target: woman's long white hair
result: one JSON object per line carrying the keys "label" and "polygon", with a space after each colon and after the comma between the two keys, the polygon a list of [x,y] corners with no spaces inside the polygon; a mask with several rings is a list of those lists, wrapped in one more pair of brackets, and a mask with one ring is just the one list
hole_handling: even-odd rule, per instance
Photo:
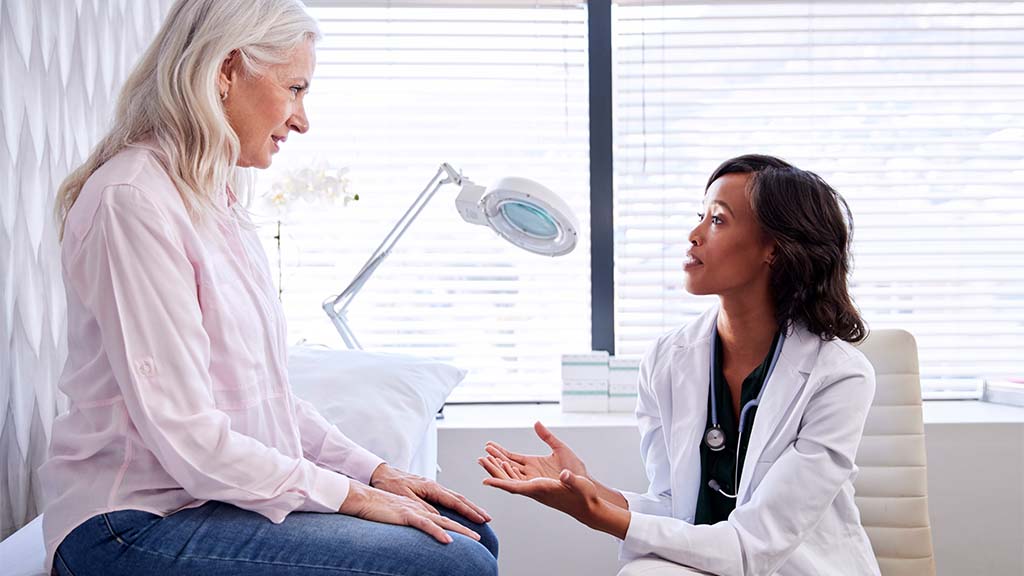
{"label": "woman's long white hair", "polygon": [[151,139],[161,151],[161,159],[193,220],[198,221],[207,214],[223,211],[216,202],[229,184],[238,195],[248,194],[248,182],[242,169],[236,167],[240,149],[238,138],[228,122],[219,93],[217,81],[224,61],[235,50],[245,73],[258,75],[269,65],[284,62],[290,52],[306,40],[320,38],[318,26],[298,0],[178,0],[172,7],[157,35],[127,79],[120,93],[111,130],[95,147],[85,162],[65,179],[58,190],[55,209],[62,239],[67,215],[88,178],[102,165],[129,144]]}

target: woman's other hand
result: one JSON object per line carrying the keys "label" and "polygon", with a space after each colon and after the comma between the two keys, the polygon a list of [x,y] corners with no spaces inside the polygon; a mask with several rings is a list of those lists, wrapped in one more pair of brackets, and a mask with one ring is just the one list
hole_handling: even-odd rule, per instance
{"label": "woman's other hand", "polygon": [[430,504],[437,504],[448,508],[473,522],[480,524],[490,522],[491,518],[487,512],[460,494],[446,488],[431,480],[396,469],[385,463],[377,467],[370,478],[370,486],[389,493],[405,497],[418,502],[426,509],[435,515],[439,512]]}
{"label": "woman's other hand", "polygon": [[433,508],[421,501],[383,491],[352,480],[349,489],[349,493],[339,509],[340,513],[382,523],[408,526],[421,530],[443,544],[451,543],[453,539],[445,530],[450,530],[478,541],[480,537],[477,533],[454,521],[437,513]]}

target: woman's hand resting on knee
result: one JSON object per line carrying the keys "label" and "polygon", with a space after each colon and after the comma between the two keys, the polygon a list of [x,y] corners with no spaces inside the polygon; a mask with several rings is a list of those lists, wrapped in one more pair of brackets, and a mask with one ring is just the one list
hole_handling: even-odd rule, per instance
{"label": "woman's hand resting on knee", "polygon": [[480,537],[477,533],[450,519],[441,515],[431,507],[422,501],[394,494],[351,480],[349,491],[339,510],[340,513],[364,519],[388,524],[409,526],[421,530],[444,544],[452,543],[453,538],[444,530],[450,530],[479,541]]}
{"label": "woman's hand resting on knee", "polygon": [[491,517],[481,508],[460,494],[448,489],[429,479],[402,471],[383,463],[376,468],[372,474],[369,486],[394,494],[412,499],[421,503],[430,511],[436,514],[437,510],[430,503],[446,507],[475,523],[482,524],[491,521]]}

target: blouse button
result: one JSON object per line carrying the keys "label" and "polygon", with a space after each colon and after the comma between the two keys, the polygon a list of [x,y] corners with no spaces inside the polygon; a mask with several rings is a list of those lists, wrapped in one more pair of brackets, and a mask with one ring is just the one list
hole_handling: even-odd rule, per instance
{"label": "blouse button", "polygon": [[152,361],[148,359],[144,359],[136,362],[136,367],[138,372],[145,376],[151,375],[153,371],[153,365]]}

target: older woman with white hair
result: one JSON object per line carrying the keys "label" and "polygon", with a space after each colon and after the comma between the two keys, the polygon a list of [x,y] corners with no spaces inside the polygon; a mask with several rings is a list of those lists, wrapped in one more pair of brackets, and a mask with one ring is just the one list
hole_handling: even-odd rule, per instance
{"label": "older woman with white hair", "polygon": [[59,383],[71,406],[53,425],[50,457],[40,471],[48,502],[43,519],[48,563],[56,574],[247,574],[496,575],[497,543],[484,510],[434,482],[393,469],[322,419],[313,406],[293,396],[287,379],[285,323],[261,245],[238,199],[247,193],[244,167],[266,168],[290,132],[306,133],[309,123],[302,103],[314,71],[317,25],[297,0],[179,0],[123,88],[111,131],[59,189],[57,211],[61,223],[63,268],[68,302],[68,360]]}

